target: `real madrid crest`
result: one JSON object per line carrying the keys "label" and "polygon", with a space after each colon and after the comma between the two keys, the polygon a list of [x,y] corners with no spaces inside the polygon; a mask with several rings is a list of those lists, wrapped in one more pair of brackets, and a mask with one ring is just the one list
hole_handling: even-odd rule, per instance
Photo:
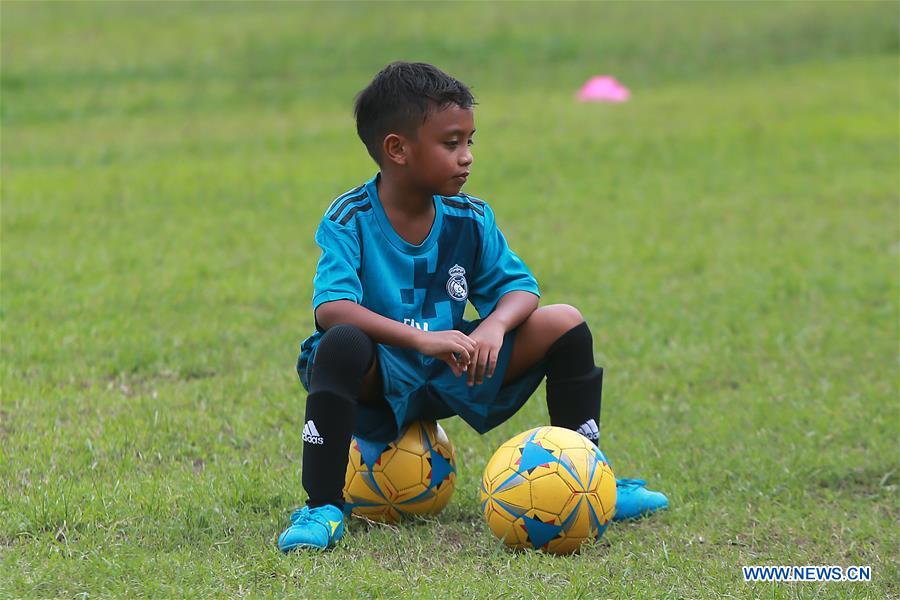
{"label": "real madrid crest", "polygon": [[452,267],[449,271],[450,277],[446,285],[447,291],[451,298],[458,301],[466,301],[468,294],[468,289],[467,282],[465,278],[465,269],[457,264]]}

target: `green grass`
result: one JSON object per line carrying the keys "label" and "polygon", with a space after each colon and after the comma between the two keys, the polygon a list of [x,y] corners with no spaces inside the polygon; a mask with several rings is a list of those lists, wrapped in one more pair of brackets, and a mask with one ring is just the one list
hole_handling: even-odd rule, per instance
{"label": "green grass", "polygon": [[[248,4],[4,3],[2,7],[2,385],[0,412],[0,597],[363,596],[767,597],[900,595],[898,353],[898,253],[898,7],[895,3],[615,4]],[[620,475],[645,477],[671,497],[672,510],[649,521],[611,527],[602,542],[571,558],[509,553],[496,544],[478,512],[478,479],[493,449],[510,435],[547,421],[543,387],[517,417],[481,438],[456,418],[444,424],[460,455],[460,480],[450,507],[436,519],[392,529],[356,525],[338,551],[282,557],[271,542],[303,495],[299,473],[304,396],[293,370],[298,343],[312,331],[311,282],[318,253],[311,234],[330,199],[374,173],[352,123],[352,96],[386,62],[400,58],[432,61],[471,85],[478,98],[476,160],[467,191],[490,200],[511,243],[540,279],[544,302],[578,306],[593,328],[598,362],[607,368],[602,443]],[[739,567],[746,564],[872,565],[870,584],[744,584]],[[612,73],[633,89],[633,101],[617,106],[576,104],[572,94],[589,75]]]}

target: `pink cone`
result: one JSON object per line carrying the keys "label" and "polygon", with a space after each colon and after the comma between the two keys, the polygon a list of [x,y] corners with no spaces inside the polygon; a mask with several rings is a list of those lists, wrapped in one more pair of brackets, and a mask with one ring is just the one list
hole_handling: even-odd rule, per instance
{"label": "pink cone", "polygon": [[587,81],[578,92],[578,99],[583,102],[595,102],[599,101],[616,102],[624,102],[628,100],[630,96],[630,91],[611,76],[596,76]]}

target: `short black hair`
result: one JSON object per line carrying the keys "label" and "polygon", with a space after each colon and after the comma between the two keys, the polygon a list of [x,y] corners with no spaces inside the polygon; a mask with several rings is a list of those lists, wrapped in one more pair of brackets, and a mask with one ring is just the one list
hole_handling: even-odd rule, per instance
{"label": "short black hair", "polygon": [[385,136],[392,132],[400,132],[413,138],[418,127],[424,123],[431,111],[443,109],[451,103],[468,110],[475,105],[474,97],[466,85],[432,65],[425,63],[393,62],[382,69],[364,89],[357,95],[354,110],[358,135],[377,164],[381,165],[381,145]]}

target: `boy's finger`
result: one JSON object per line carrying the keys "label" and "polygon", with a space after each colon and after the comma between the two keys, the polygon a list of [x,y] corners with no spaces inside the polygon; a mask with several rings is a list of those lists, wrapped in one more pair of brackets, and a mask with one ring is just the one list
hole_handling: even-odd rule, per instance
{"label": "boy's finger", "polygon": [[468,374],[468,379],[467,384],[470,386],[474,385],[475,376],[476,372],[476,368],[479,357],[479,353],[477,348],[474,353],[473,360],[471,361],[467,370]]}
{"label": "boy's finger", "polygon": [[457,353],[455,353],[459,355],[459,362],[464,363],[464,364],[470,362],[471,356],[470,352],[463,346],[459,346]]}
{"label": "boy's finger", "polygon": [[459,362],[454,359],[446,361],[449,366],[454,374],[454,376],[458,377],[463,373],[458,363]]}
{"label": "boy's finger", "polygon": [[488,356],[488,352],[482,352],[477,365],[476,366],[476,383],[480,385],[483,381],[487,363]]}
{"label": "boy's finger", "polygon": [[498,356],[498,352],[492,351],[489,358],[488,374],[486,375],[490,378],[493,377],[495,370],[497,362]]}

